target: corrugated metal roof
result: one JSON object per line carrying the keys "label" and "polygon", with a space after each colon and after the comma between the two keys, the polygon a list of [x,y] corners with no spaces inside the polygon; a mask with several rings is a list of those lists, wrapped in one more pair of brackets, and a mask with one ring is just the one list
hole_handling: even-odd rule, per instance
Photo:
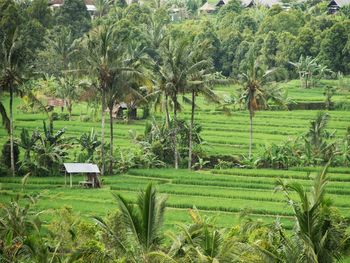
{"label": "corrugated metal roof", "polygon": [[64,163],[64,166],[67,173],[100,173],[100,171],[97,165],[96,164],[86,163]]}

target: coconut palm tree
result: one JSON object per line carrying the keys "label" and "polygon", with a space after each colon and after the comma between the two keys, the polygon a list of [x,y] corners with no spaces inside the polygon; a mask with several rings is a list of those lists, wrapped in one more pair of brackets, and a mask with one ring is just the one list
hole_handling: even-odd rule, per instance
{"label": "coconut palm tree", "polygon": [[97,17],[101,17],[107,14],[109,10],[112,5],[113,1],[111,0],[94,0],[94,4],[96,8],[96,10],[95,14]]}
{"label": "coconut palm tree", "polygon": [[13,121],[13,101],[15,93],[19,91],[18,87],[22,81],[23,66],[24,64],[21,60],[21,53],[23,50],[23,46],[21,46],[21,42],[18,35],[18,30],[16,30],[11,39],[5,39],[1,47],[1,58],[0,86],[2,90],[8,91],[10,95],[9,108],[9,119],[7,117],[5,109],[1,103],[0,109],[3,121],[7,128],[9,128],[10,140],[11,170],[14,177],[15,175],[14,148]]}
{"label": "coconut palm tree", "polygon": [[65,101],[66,107],[68,111],[69,115],[69,120],[71,120],[72,110],[73,106],[73,102],[77,100],[78,98],[78,89],[79,83],[71,76],[66,75],[64,78],[62,77],[58,79],[59,83],[59,87],[56,91],[57,96]]}
{"label": "coconut palm tree", "polygon": [[[4,104],[0,101],[0,114],[2,119],[2,123],[9,135],[10,135],[10,121],[7,114]],[[2,91],[1,90],[0,88],[0,95]]]}
{"label": "coconut palm tree", "polygon": [[232,238],[232,236],[223,230],[217,227],[213,218],[201,216],[196,209],[192,209],[189,211],[192,221],[190,225],[178,224],[178,231],[176,233],[170,233],[169,235],[172,240],[172,244],[168,252],[155,251],[149,254],[152,258],[158,260],[157,262],[199,262],[203,263],[216,262],[257,262],[249,259],[245,254],[248,249],[252,250],[250,246],[247,244],[240,243],[238,238]]}
{"label": "coconut palm tree", "polygon": [[87,52],[86,63],[89,68],[88,70],[92,75],[97,80],[94,86],[101,94],[101,101],[102,107],[101,112],[101,145],[102,143],[101,152],[101,156],[102,162],[101,173],[103,176],[105,169],[105,152],[104,148],[105,138],[105,119],[106,99],[106,95],[108,90],[111,85],[113,75],[114,63],[116,59],[116,55],[114,47],[115,45],[113,35],[113,26],[109,25],[103,25],[93,29],[86,37],[83,42],[84,45]]}
{"label": "coconut palm tree", "polygon": [[268,107],[270,99],[271,100],[279,104],[285,105],[286,99],[283,95],[282,90],[273,85],[271,78],[275,72],[274,68],[269,70],[264,67],[256,57],[252,47],[248,53],[247,64],[247,71],[240,74],[240,81],[242,88],[239,92],[240,102],[245,103],[247,108],[249,112],[250,124],[250,136],[249,151],[248,155],[250,159],[252,154],[253,132],[253,118],[257,110]]}
{"label": "coconut palm tree", "polygon": [[[136,94],[135,90],[132,86],[140,84],[144,79],[143,69],[148,63],[148,58],[145,54],[144,49],[140,44],[136,46],[134,42],[128,45],[126,39],[118,39],[115,33],[116,27],[113,25],[104,25],[96,28],[89,34],[85,40],[85,46],[88,53],[87,60],[91,73],[97,78],[97,89],[101,92],[102,98],[102,128],[101,141],[104,146],[105,110],[108,107],[110,116],[110,165],[109,170],[112,174],[113,162],[113,109],[116,102],[120,102],[131,93]],[[103,147],[101,148],[102,160],[102,170],[105,171],[105,155]]]}
{"label": "coconut palm tree", "polygon": [[112,174],[113,170],[113,119],[113,111],[115,104],[130,100],[134,102],[144,99],[143,97],[137,90],[137,88],[143,85],[147,79],[146,74],[144,74],[146,66],[149,65],[150,61],[143,46],[135,42],[132,42],[127,45],[126,43],[121,43],[115,48],[116,58],[113,69],[110,86],[107,88],[106,104],[109,111],[110,123],[110,162],[109,173]]}
{"label": "coconut palm tree", "polygon": [[[177,134],[177,115],[180,105],[178,98],[180,93],[185,93],[191,85],[195,95],[197,90],[194,87],[198,84],[204,84],[203,80],[198,79],[201,74],[203,79],[208,66],[208,61],[204,59],[200,59],[198,55],[198,51],[192,47],[191,43],[182,40],[178,42],[169,36],[163,43],[161,48],[162,60],[159,73],[160,73],[160,85],[164,91],[166,98],[171,98],[173,106],[173,132],[174,164],[176,170],[178,167]],[[200,80],[198,82],[194,81],[195,79]]]}
{"label": "coconut palm tree", "polygon": [[166,197],[164,196],[159,196],[155,188],[152,184],[149,184],[144,191],[141,191],[136,202],[136,206],[122,197],[122,196],[118,194],[114,195],[117,201],[120,213],[120,221],[117,222],[121,224],[126,232],[125,235],[114,233],[113,226],[108,225],[104,220],[98,217],[94,217],[96,221],[109,236],[111,236],[111,239],[115,240],[119,247],[126,252],[129,251],[128,244],[132,244],[133,250],[129,258],[138,263],[137,259],[142,259],[143,263],[150,252],[157,250],[162,240],[163,236],[161,230],[163,222],[164,216]]}
{"label": "coconut palm tree", "polygon": [[[325,197],[328,180],[327,176],[328,163],[317,175],[314,180],[313,185],[309,191],[305,189],[300,183],[296,182],[288,183],[278,180],[278,189],[284,193],[289,204],[292,206],[297,225],[295,232],[296,237],[300,240],[303,248],[300,258],[307,262],[334,262],[335,259],[339,259],[341,255],[341,251],[344,241],[347,237],[344,231],[346,227],[343,220],[337,215],[332,215],[331,203]],[[295,200],[291,194],[291,192],[295,193],[299,200]]]}
{"label": "coconut palm tree", "polygon": [[74,56],[77,53],[78,49],[72,33],[68,28],[63,27],[54,38],[47,38],[48,47],[50,54],[50,56],[52,56],[56,58],[60,61],[61,68],[59,74],[64,73],[65,75],[70,68],[71,68],[71,64]]}

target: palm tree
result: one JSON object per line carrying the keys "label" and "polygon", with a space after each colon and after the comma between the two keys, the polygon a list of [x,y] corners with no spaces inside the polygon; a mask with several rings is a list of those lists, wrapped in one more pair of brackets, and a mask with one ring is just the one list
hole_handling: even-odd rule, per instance
{"label": "palm tree", "polygon": [[[109,170],[112,174],[113,164],[113,109],[116,102],[120,102],[130,94],[137,94],[133,88],[133,85],[139,85],[144,79],[143,69],[148,63],[148,58],[145,54],[144,49],[141,45],[135,46],[135,43],[132,43],[128,46],[125,39],[117,39],[114,30],[114,25],[104,25],[96,28],[86,37],[86,48],[88,52],[87,62],[90,66],[90,71],[97,79],[98,83],[96,87],[101,92],[102,98],[102,128],[101,141],[104,146],[105,110],[108,107],[110,116],[110,165]],[[103,147],[101,148],[102,160],[102,170],[104,171],[105,155]]]}
{"label": "palm tree", "polygon": [[240,76],[242,89],[240,91],[240,102],[244,102],[249,112],[250,124],[250,134],[249,153],[248,155],[250,159],[252,154],[253,132],[253,118],[256,111],[262,108],[268,107],[269,100],[272,100],[277,103],[281,104],[285,104],[285,97],[280,89],[272,85],[271,77],[275,70],[273,69],[268,70],[261,64],[259,60],[255,58],[254,52],[252,47],[248,54],[247,69],[246,73],[242,73]]}
{"label": "palm tree", "polygon": [[74,40],[72,32],[67,28],[63,27],[57,35],[53,38],[49,38],[47,39],[49,51],[50,51],[50,56],[52,56],[56,58],[60,61],[61,68],[62,69],[64,74],[71,67],[71,63],[73,59],[73,57],[77,52],[78,51],[76,43]]}
{"label": "palm tree", "polygon": [[[317,262],[324,263],[333,261],[340,258],[342,246],[346,237],[343,231],[345,226],[343,220],[337,215],[332,215],[331,203],[325,197],[328,180],[326,176],[329,163],[317,174],[314,180],[312,188],[308,192],[299,182],[286,183],[281,180],[278,181],[278,189],[284,193],[289,204],[292,206],[297,224],[296,235],[302,244],[303,248],[301,257],[307,262]],[[291,191],[296,193],[299,201],[293,199]]]}
{"label": "palm tree", "polygon": [[106,98],[106,94],[112,82],[114,63],[115,59],[113,31],[113,26],[104,25],[97,27],[93,30],[86,36],[84,44],[87,52],[86,63],[89,67],[89,70],[93,76],[97,79],[96,88],[101,94],[101,102],[102,106],[101,113],[101,145],[102,143],[101,152],[102,165],[101,170],[101,175],[103,175],[105,170],[105,152],[104,148],[105,138],[105,120]]}
{"label": "palm tree", "polygon": [[185,78],[186,76],[184,71],[188,65],[186,65],[186,57],[188,54],[188,47],[186,42],[182,41],[178,43],[174,40],[169,38],[164,41],[162,48],[162,55],[163,59],[162,64],[159,71],[161,78],[161,86],[164,90],[166,98],[170,97],[173,103],[173,129],[172,136],[173,140],[174,158],[174,165],[175,169],[178,169],[178,162],[177,139],[177,113],[180,106],[178,101],[178,97],[179,93],[185,91]]}
{"label": "palm tree", "polygon": [[[175,169],[179,168],[178,167],[177,134],[177,113],[180,107],[178,100],[179,94],[186,92],[191,85],[195,95],[197,90],[193,87],[198,83],[193,80],[197,80],[201,74],[203,78],[208,67],[208,61],[203,59],[198,59],[198,52],[187,42],[182,40],[180,41],[176,41],[169,36],[164,42],[161,49],[162,57],[163,59],[160,68],[160,85],[164,90],[166,99],[171,98],[173,106],[173,134],[174,160]],[[203,80],[200,80],[200,84],[204,84]]]}
{"label": "palm tree", "polygon": [[118,194],[115,195],[120,212],[120,221],[127,233],[125,236],[113,232],[112,227],[102,220],[101,218],[95,217],[96,222],[101,226],[112,239],[117,240],[118,245],[125,251],[128,251],[127,245],[132,241],[134,251],[132,257],[137,262],[136,258],[140,257],[140,254],[134,254],[141,252],[141,256],[144,261],[147,256],[147,254],[158,249],[163,237],[161,232],[164,216],[166,197],[162,196],[158,196],[155,187],[150,183],[145,190],[140,192],[136,203],[136,207]]}
{"label": "palm tree", "polygon": [[[240,262],[246,257],[242,255],[249,245],[241,244],[229,235],[225,235],[224,231],[216,226],[213,218],[203,218],[196,209],[190,209],[190,215],[193,223],[188,225],[180,224],[178,226],[179,230],[176,234],[172,233],[169,234],[173,242],[168,252],[167,253],[156,251],[149,253],[151,257],[159,260],[158,262],[203,262],[207,263],[212,262]],[[243,261],[246,262],[254,262],[252,261]]]}
{"label": "palm tree", "polygon": [[335,131],[331,133],[326,130],[327,125],[329,121],[330,117],[327,113],[318,112],[316,119],[311,121],[309,130],[303,138],[305,143],[305,153],[308,153],[311,158],[309,158],[313,163],[318,162],[321,160],[326,162],[333,158],[338,153],[335,146],[335,142],[330,142],[326,139],[332,139],[335,135]]}
{"label": "palm tree", "polygon": [[64,78],[62,77],[58,79],[59,81],[59,88],[55,91],[58,96],[58,97],[64,100],[69,114],[69,120],[71,120],[72,110],[74,100],[75,102],[78,98],[78,84],[74,79],[73,77],[66,75]]}
{"label": "palm tree", "polygon": [[101,17],[107,14],[113,2],[112,0],[94,0],[94,4],[96,8],[96,10],[95,14],[97,17]]}
{"label": "palm tree", "polygon": [[221,74],[217,72],[213,74],[213,65],[212,60],[208,58],[207,53],[206,55],[205,50],[209,49],[207,40],[200,42],[195,42],[192,44],[192,48],[194,51],[189,58],[193,60],[193,67],[189,73],[188,89],[187,91],[191,93],[191,117],[189,129],[189,148],[188,165],[188,169],[192,169],[192,159],[193,137],[194,119],[196,104],[195,102],[196,98],[199,94],[203,95],[205,99],[209,102],[220,103],[219,98],[214,92],[211,88],[214,84],[221,83],[226,84],[228,83]]}
{"label": "palm tree", "polygon": [[130,100],[135,102],[137,100],[143,99],[140,93],[137,92],[137,88],[143,84],[146,79],[144,73],[143,73],[146,66],[149,62],[148,56],[145,54],[143,46],[133,42],[127,46],[125,43],[121,43],[115,48],[116,58],[117,58],[114,62],[110,86],[107,91],[106,104],[109,111],[110,123],[110,164],[109,171],[111,175],[113,171],[113,111],[115,104]]}
{"label": "palm tree", "polygon": [[[10,135],[10,121],[7,114],[4,104],[0,101],[0,114],[2,119],[2,123],[9,135]],[[1,90],[0,88],[0,95],[2,91]]]}
{"label": "palm tree", "polygon": [[24,63],[21,60],[21,53],[22,51],[21,42],[18,35],[18,31],[16,30],[11,39],[5,39],[2,45],[1,55],[2,55],[1,61],[0,86],[3,90],[7,90],[10,94],[9,109],[9,124],[5,109],[1,103],[0,108],[3,121],[7,128],[9,125],[10,143],[11,167],[12,175],[15,176],[14,149],[13,121],[13,103],[14,93],[18,91],[18,86],[22,81],[22,67]]}

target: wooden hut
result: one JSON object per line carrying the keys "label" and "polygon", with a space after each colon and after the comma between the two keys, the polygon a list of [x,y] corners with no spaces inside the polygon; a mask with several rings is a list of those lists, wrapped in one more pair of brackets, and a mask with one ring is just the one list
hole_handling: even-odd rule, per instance
{"label": "wooden hut", "polygon": [[60,107],[62,111],[63,111],[63,110],[66,105],[65,100],[57,98],[52,97],[48,97],[47,99],[46,97],[47,102],[46,105],[48,106],[46,106],[49,110],[53,110],[55,106],[56,107]]}
{"label": "wooden hut", "polygon": [[[114,105],[112,112],[112,117],[115,118],[122,119],[124,116],[124,111],[128,110],[128,118],[131,119],[136,119],[137,117],[137,107],[132,101],[130,104],[124,103],[126,102],[122,102]],[[109,111],[108,109],[105,111]]]}
{"label": "wooden hut", "polygon": [[70,187],[72,187],[72,175],[75,174],[86,174],[86,180],[84,181],[80,181],[79,184],[80,185],[84,187],[91,188],[99,188],[101,187],[101,183],[99,179],[100,171],[97,165],[96,164],[86,163],[64,163],[65,171],[65,185],[67,185],[67,174],[69,174],[70,178]]}

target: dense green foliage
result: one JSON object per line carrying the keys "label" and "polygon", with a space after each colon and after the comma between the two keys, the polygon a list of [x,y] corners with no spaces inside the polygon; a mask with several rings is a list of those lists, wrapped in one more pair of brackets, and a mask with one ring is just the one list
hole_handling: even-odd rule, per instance
{"label": "dense green foliage", "polygon": [[[0,217],[0,237],[4,244],[1,248],[1,259],[11,261],[42,258],[54,260],[70,258],[70,262],[80,262],[86,260],[93,262],[114,262],[119,259],[128,262],[203,262],[215,260],[219,262],[248,262],[253,261],[266,262],[277,258],[279,262],[332,262],[340,257],[348,248],[348,236],[345,231],[347,222],[331,205],[325,196],[326,190],[330,197],[337,196],[328,192],[332,184],[326,187],[328,180],[332,181],[338,176],[330,173],[326,178],[326,169],[319,171],[312,183],[305,178],[288,182],[280,180],[277,185],[284,194],[267,201],[267,191],[261,196],[243,191],[232,196],[224,193],[233,193],[226,187],[221,187],[222,191],[214,191],[215,187],[194,191],[184,186],[176,188],[164,178],[177,178],[198,177],[199,173],[186,174],[173,170],[164,170],[165,176],[162,180],[162,171],[155,170],[158,178],[152,181],[157,184],[158,192],[151,183],[135,199],[135,194],[145,179],[141,176],[138,183],[129,179],[136,176],[121,178],[109,178],[109,183],[118,182],[117,189],[122,181],[126,190],[120,189],[115,196],[116,201],[111,200],[111,195],[103,201],[98,203],[111,208],[117,203],[119,209],[105,218],[96,215],[96,210],[88,209],[97,224],[93,224],[91,217],[86,221],[79,217],[71,208],[65,207],[51,214],[55,218],[48,227],[41,224],[42,216],[34,211],[45,205],[45,199],[50,197],[42,196],[35,207],[14,197],[2,207]],[[275,211],[279,214],[283,213],[286,198],[292,209],[283,215],[296,220],[292,232],[287,233],[285,224],[278,220],[268,223],[261,221],[253,221],[247,213],[256,213],[260,210],[255,209],[241,213],[240,224],[233,226],[231,219],[226,228],[221,228],[214,217],[203,217],[196,209],[188,211],[193,223],[172,226],[171,240],[164,241],[163,217],[170,213],[179,214],[178,208],[172,212],[171,207],[181,208],[192,207],[188,202],[189,198],[203,210],[231,211],[222,207],[214,207],[219,199],[222,206],[227,198],[227,205],[240,204],[242,199],[251,204],[260,200],[272,203],[265,211]],[[33,180],[22,193],[35,191],[35,184],[43,186],[44,180]],[[54,193],[57,186],[50,181],[49,192]],[[335,203],[336,206],[346,209],[345,203]],[[143,175],[155,176],[145,169]],[[313,185],[309,193],[304,187],[308,185]],[[8,190],[1,190],[9,195],[7,199],[13,194]],[[217,175],[223,180],[233,177]],[[169,202],[165,198],[164,193],[169,194]],[[342,178],[350,174],[341,174]],[[221,215],[217,220],[222,221]],[[109,185],[114,192],[113,185]],[[81,190],[79,195],[84,195]]]}
{"label": "dense green foliage", "polygon": [[[46,0],[22,1],[0,0],[0,112],[3,126],[0,130],[1,159],[0,166],[0,262],[11,262],[326,262],[335,262],[348,254],[349,248],[348,220],[349,214],[350,117],[349,113],[350,27],[349,6],[344,6],[334,15],[327,14],[327,3],[317,1],[283,3],[269,8],[258,5],[247,7],[237,0],[233,0],[207,15],[199,12],[202,0],[179,0],[137,2],[94,0],[96,11],[89,11],[83,0],[65,0],[61,7],[50,6]],[[87,174],[87,182],[74,175],[72,189],[63,189],[63,162],[94,162],[101,168],[101,181],[96,174]],[[78,190],[78,185],[95,187],[95,177],[102,189]],[[166,235],[165,229],[176,231]],[[217,213],[217,218],[206,217]],[[136,195],[147,184],[145,190]]]}

